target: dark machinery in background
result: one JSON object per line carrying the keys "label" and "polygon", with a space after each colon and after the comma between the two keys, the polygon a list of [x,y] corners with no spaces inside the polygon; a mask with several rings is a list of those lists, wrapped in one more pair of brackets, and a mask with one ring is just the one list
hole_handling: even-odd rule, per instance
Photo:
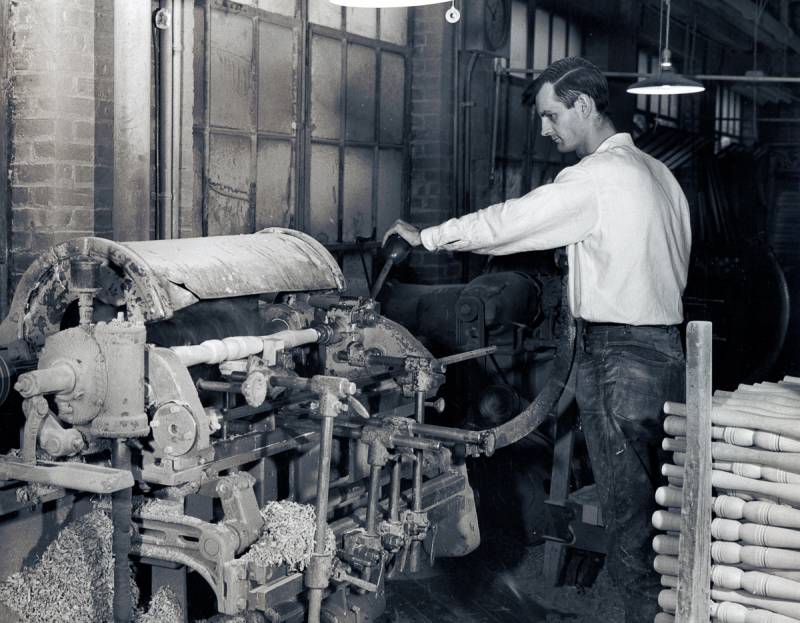
{"label": "dark machinery in background", "polygon": [[[0,326],[3,432],[0,462],[0,543],[11,544],[19,535],[13,513],[39,502],[69,495],[100,494],[111,496],[115,566],[114,616],[118,621],[130,618],[128,557],[152,568],[153,591],[163,582],[185,587],[174,578],[191,570],[207,584],[218,613],[252,615],[268,621],[370,621],[383,609],[383,586],[387,575],[415,572],[434,558],[465,555],[481,542],[465,459],[491,453],[531,434],[559,400],[571,365],[574,332],[550,287],[521,274],[499,274],[453,295],[461,311],[454,337],[435,347],[449,346],[447,356],[436,357],[399,324],[379,314],[373,299],[345,297],[343,276],[328,251],[303,233],[275,228],[251,235],[118,244],[104,239],[84,238],[61,244],[35,261],[19,283],[8,318]],[[483,419],[468,418],[457,427],[425,422],[434,397],[451,364],[474,365],[492,379],[539,355],[528,325],[518,326],[537,300],[540,311],[539,329],[553,372],[529,405],[505,388],[489,396]],[[314,550],[304,572],[247,556],[267,527],[259,509],[270,499],[312,504],[316,511]],[[43,498],[31,498],[30,485],[48,486]],[[559,322],[565,339],[557,353],[553,342]],[[328,529],[335,537],[335,553],[326,548]],[[525,292],[524,302],[508,295]],[[4,565],[20,565],[9,556]]]}
{"label": "dark machinery in background", "polygon": [[714,387],[733,390],[740,383],[769,377],[779,358],[788,329],[790,309],[789,291],[783,271],[766,240],[769,214],[773,199],[769,186],[773,178],[771,157],[767,149],[733,144],[715,153],[712,142],[699,134],[659,126],[637,138],[637,145],[644,151],[664,162],[673,172],[686,190],[691,207],[693,242],[688,284],[684,296],[685,321],[706,320],[714,322]]}

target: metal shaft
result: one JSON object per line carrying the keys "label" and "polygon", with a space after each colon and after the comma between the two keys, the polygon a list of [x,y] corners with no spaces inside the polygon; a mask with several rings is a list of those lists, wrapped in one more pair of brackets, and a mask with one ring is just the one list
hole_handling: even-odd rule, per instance
{"label": "metal shaft", "polygon": [[389,505],[390,521],[395,522],[399,521],[399,511],[401,487],[401,459],[398,457],[392,465],[390,491],[390,503]]}
{"label": "metal shaft", "polygon": [[[112,548],[114,559],[114,577],[113,614],[115,623],[130,623],[132,616],[132,602],[130,582],[129,556],[131,543],[132,488],[126,488],[112,495],[112,521],[113,527]],[[115,468],[129,471],[131,467],[131,459],[130,450],[124,440],[118,440],[113,443],[112,456],[112,463]]]}
{"label": "metal shaft", "polygon": [[[423,461],[424,454],[422,450],[414,450],[415,460],[413,475],[413,489],[412,510],[418,512],[422,510]],[[413,573],[419,570],[421,555],[421,542],[415,539],[411,544],[409,564],[409,571]],[[424,420],[425,398],[425,391],[418,391],[415,393],[416,403],[416,407],[415,412],[417,423],[422,424]]]}
{"label": "metal shaft", "polygon": [[[316,520],[314,554],[323,554],[325,550],[326,538],[328,499],[330,479],[330,464],[332,455],[333,417],[323,417],[321,427],[320,452],[318,468],[316,508]],[[320,619],[322,588],[310,588],[308,592],[308,623],[318,623]]]}
{"label": "metal shaft", "polygon": [[380,499],[380,491],[381,469],[381,465],[373,465],[370,469],[370,476],[368,502],[366,524],[366,533],[372,535],[377,534],[377,522],[378,506]]}

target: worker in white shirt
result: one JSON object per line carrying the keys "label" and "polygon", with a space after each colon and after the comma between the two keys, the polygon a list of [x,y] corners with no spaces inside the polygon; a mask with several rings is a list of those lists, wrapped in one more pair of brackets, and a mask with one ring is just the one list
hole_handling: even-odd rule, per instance
{"label": "worker in white shirt", "polygon": [[571,313],[584,324],[579,344],[576,398],[599,495],[608,541],[607,568],[622,594],[627,623],[651,622],[658,609],[659,578],[652,569],[650,516],[654,507],[654,489],[660,484],[659,453],[664,400],[684,400],[685,364],[678,325],[683,321],[682,294],[686,284],[691,242],[690,220],[687,199],[667,166],[636,148],[629,134],[617,132],[607,113],[608,85],[601,71],[586,59],[571,57],[552,63],[534,83],[536,110],[542,121],[542,135],[553,140],[560,152],[574,152],[582,159],[559,173],[553,182],[522,196],[422,230],[399,220],[384,235],[398,234],[413,246],[422,245],[429,251],[449,250],[498,255],[566,246],[569,263],[569,298]]}

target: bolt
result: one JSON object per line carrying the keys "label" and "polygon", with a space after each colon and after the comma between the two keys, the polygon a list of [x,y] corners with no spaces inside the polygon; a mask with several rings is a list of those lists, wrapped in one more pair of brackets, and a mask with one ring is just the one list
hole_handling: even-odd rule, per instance
{"label": "bolt", "polygon": [[159,420],[153,420],[150,425],[152,429],[158,428],[160,424]]}
{"label": "bolt", "polygon": [[241,597],[237,599],[236,606],[238,610],[244,610],[246,607],[247,603],[245,598]]}
{"label": "bolt", "polygon": [[173,446],[169,445],[164,448],[165,453],[170,454],[172,454],[174,449]]}

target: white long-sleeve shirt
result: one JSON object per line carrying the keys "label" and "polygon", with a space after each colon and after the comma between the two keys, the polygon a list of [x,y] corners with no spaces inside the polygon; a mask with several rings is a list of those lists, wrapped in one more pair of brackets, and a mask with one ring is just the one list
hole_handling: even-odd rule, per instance
{"label": "white long-sleeve shirt", "polygon": [[596,151],[560,172],[553,183],[540,187],[527,194],[421,231],[422,244],[429,250],[448,250],[500,255],[566,246],[569,260],[569,299],[572,315],[589,321],[641,325],[679,324],[683,318],[681,297],[686,284],[691,242],[690,217],[686,198],[677,181],[665,165],[635,147],[629,133],[618,133],[605,140]]}

